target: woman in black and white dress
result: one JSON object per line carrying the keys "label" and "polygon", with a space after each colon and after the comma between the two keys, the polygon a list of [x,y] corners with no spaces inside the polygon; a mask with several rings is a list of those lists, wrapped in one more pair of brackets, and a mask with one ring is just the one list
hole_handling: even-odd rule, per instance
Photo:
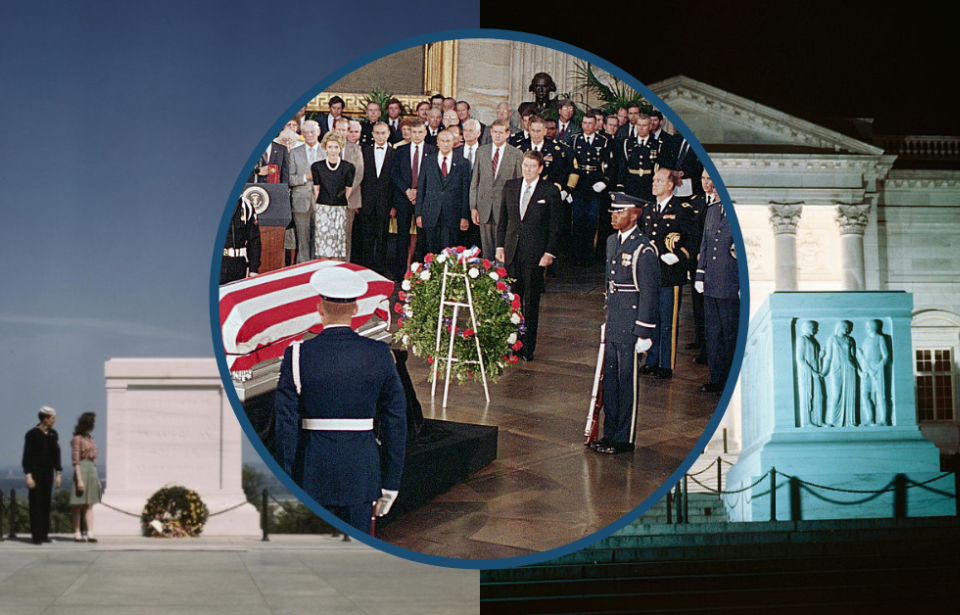
{"label": "woman in black and white dress", "polygon": [[355,171],[354,165],[342,159],[341,154],[344,144],[344,139],[338,132],[332,131],[323,136],[320,146],[326,153],[326,158],[312,164],[311,171],[316,199],[314,244],[316,258],[346,259],[346,217],[348,198],[351,194]]}

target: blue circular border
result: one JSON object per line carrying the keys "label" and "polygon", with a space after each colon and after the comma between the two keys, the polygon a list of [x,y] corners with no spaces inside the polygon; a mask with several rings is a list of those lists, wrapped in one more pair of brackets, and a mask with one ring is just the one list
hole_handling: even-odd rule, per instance
{"label": "blue circular border", "polygon": [[[535,554],[508,558],[470,560],[428,555],[393,545],[371,536],[358,533],[308,497],[278,465],[255,432],[236,393],[226,363],[219,318],[219,267],[230,219],[246,181],[247,172],[243,170],[235,183],[222,216],[212,256],[210,283],[210,320],[216,359],[226,393],[246,435],[265,463],[281,482],[313,512],[353,538],[390,554],[420,563],[462,569],[498,569],[542,563],[582,549],[622,529],[662,499],[690,468],[716,431],[731,399],[741,369],[749,322],[749,282],[746,258],[737,259],[741,293],[740,322],[733,366],[724,391],[709,423],[685,460],[669,478],[642,503],[605,528],[564,546]],[[289,118],[316,96],[342,77],[375,60],[408,48],[441,41],[460,39],[500,39],[535,44],[572,55],[615,75],[639,92],[669,119],[689,142],[712,178],[722,200],[728,204],[732,202],[720,175],[701,144],[678,115],[646,86],[610,62],[574,46],[552,39],[532,34],[505,30],[479,29],[461,29],[418,36],[387,45],[360,57],[324,78],[293,103],[270,128],[249,157],[244,169],[252,168],[258,158]],[[733,207],[728,207],[727,212],[738,254],[746,255],[741,229]]]}

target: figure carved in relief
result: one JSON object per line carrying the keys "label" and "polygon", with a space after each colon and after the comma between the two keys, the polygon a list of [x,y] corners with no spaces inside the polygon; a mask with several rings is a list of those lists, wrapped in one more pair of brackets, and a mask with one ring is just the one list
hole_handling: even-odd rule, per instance
{"label": "figure carved in relief", "polygon": [[849,335],[852,329],[852,323],[844,320],[837,323],[834,334],[827,342],[823,357],[822,373],[826,379],[827,400],[823,425],[831,427],[847,427],[856,425],[857,365],[855,340]]}
{"label": "figure carved in relief", "polygon": [[797,339],[795,359],[798,377],[798,391],[800,403],[800,426],[823,426],[823,388],[822,375],[820,369],[820,346],[815,337],[817,330],[817,323],[813,321],[805,321],[801,326],[801,336]]}
{"label": "figure carved in relief", "polygon": [[863,426],[882,425],[887,425],[886,365],[889,361],[889,353],[886,337],[881,333],[879,321],[871,320],[866,323],[867,338],[861,343],[857,353],[860,365],[861,387],[861,414]]}

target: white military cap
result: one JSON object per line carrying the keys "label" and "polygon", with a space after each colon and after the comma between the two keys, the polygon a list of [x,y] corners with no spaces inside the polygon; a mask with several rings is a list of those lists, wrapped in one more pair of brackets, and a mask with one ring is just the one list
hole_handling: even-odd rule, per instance
{"label": "white military cap", "polygon": [[339,303],[347,303],[352,302],[366,293],[368,285],[361,275],[343,266],[331,266],[320,270],[313,274],[310,281],[311,285],[323,300]]}
{"label": "white military cap", "polygon": [[48,416],[56,416],[57,412],[54,408],[47,406],[41,406],[39,412],[41,414]]}

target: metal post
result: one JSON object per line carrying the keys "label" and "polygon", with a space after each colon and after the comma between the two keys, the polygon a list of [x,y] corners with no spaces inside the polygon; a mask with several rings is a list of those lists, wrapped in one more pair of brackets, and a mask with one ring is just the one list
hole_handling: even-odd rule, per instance
{"label": "metal post", "polygon": [[269,541],[269,520],[270,518],[268,504],[268,492],[265,487],[262,492],[261,520],[260,521],[262,532],[262,541]]}
{"label": "metal post", "polygon": [[682,514],[682,498],[681,487],[679,483],[676,486],[676,495],[675,497],[677,524],[683,523]]}
{"label": "metal post", "polygon": [[10,526],[10,530],[7,537],[10,539],[15,539],[17,538],[16,534],[17,514],[18,507],[16,499],[16,493],[15,489],[11,488],[9,518]]}
{"label": "metal post", "polygon": [[801,503],[801,487],[799,479],[793,476],[790,480],[790,495],[791,515],[790,519],[793,521],[797,521],[802,519]]}
{"label": "metal post", "polygon": [[722,457],[718,455],[717,464],[717,485],[718,497],[721,497],[722,487]]}
{"label": "metal post", "polygon": [[723,452],[724,454],[728,454],[728,449],[727,428],[723,428]]}
{"label": "metal post", "polygon": [[3,530],[3,518],[5,509],[4,508],[4,496],[1,490],[0,493],[0,542],[4,541]]}
{"label": "metal post", "polygon": [[672,524],[672,501],[673,499],[672,494],[672,490],[667,492],[666,501],[666,522],[668,525]]}
{"label": "metal post", "polygon": [[689,523],[689,502],[688,479],[686,473],[683,478],[683,502],[684,518],[683,520],[684,524]]}
{"label": "metal post", "polygon": [[776,472],[775,467],[771,467],[770,474],[771,483],[770,490],[771,497],[770,500],[770,521],[777,521],[777,511],[776,488],[777,488],[776,481]]}
{"label": "metal post", "polygon": [[894,479],[894,517],[899,519],[908,517],[907,516],[906,474],[898,473]]}

